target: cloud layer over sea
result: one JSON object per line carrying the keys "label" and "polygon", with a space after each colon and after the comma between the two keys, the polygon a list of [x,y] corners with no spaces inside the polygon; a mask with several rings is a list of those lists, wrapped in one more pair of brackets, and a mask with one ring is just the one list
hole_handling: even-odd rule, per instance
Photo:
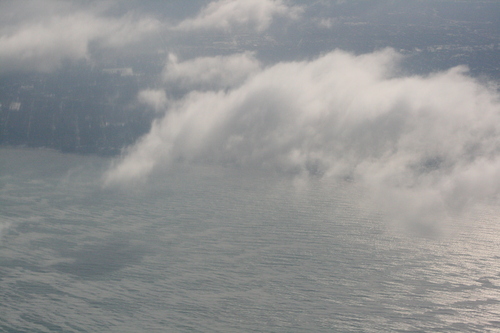
{"label": "cloud layer over sea", "polygon": [[[149,133],[127,149],[104,176],[106,185],[133,183],[176,163],[206,163],[279,172],[296,178],[349,179],[365,187],[372,203],[387,210],[393,218],[428,223],[447,220],[479,203],[497,202],[499,191],[499,116],[500,108],[498,83],[473,77],[465,65],[427,73],[411,74],[405,67],[412,61],[395,48],[380,48],[367,52],[350,52],[334,48],[307,56],[265,57],[250,47],[252,40],[273,42],[276,47],[292,35],[286,31],[293,25],[335,34],[342,23],[342,17],[322,17],[320,8],[331,10],[344,2],[306,4],[299,1],[269,0],[244,0],[194,1],[182,8],[168,5],[160,12],[155,2],[115,1],[65,2],[32,0],[25,3],[1,2],[0,49],[1,71],[30,70],[45,72],[56,71],[64,62],[83,61],[93,64],[100,58],[131,52],[158,53],[164,56],[163,70],[144,84],[135,99],[137,104],[153,109],[157,116]],[[234,40],[203,54],[195,52],[176,52],[181,44],[199,36],[234,36]],[[381,4],[359,7],[376,16]],[[408,5],[397,4],[403,12]]]}
{"label": "cloud layer over sea", "polygon": [[[258,64],[252,54],[241,54],[225,57],[192,59],[181,62],[171,54],[164,71],[165,86],[176,82],[188,91],[182,98],[170,101],[163,117],[155,121],[150,132],[127,150],[105,177],[108,184],[121,183],[145,177],[154,170],[166,168],[173,163],[208,163],[265,169],[291,174],[297,177],[316,177],[350,179],[367,187],[375,200],[397,215],[401,214],[405,218],[425,221],[444,220],[477,202],[496,200],[499,193],[500,105],[497,87],[493,82],[481,82],[467,74],[467,67],[457,67],[427,75],[403,75],[399,64],[402,56],[392,49],[384,49],[373,53],[358,55],[336,50],[307,61],[283,62],[266,67]],[[235,67],[239,69],[236,76],[231,75]]]}

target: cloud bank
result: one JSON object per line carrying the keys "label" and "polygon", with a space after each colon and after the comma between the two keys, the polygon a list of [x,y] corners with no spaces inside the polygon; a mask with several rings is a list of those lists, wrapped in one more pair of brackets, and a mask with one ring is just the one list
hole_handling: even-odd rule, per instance
{"label": "cloud bank", "polygon": [[[170,35],[182,38],[192,32],[243,29],[249,32],[262,32],[268,28],[276,17],[294,19],[298,18],[302,11],[301,7],[288,5],[284,0],[221,0],[211,2],[194,17],[183,20],[176,26],[156,18],[152,12],[140,12],[127,7],[127,3],[113,0],[103,2],[95,1],[81,2],[75,1],[63,2],[51,0],[31,0],[24,2],[0,2],[0,52],[1,72],[19,70],[49,72],[58,68],[64,60],[92,60],[93,51],[123,48],[128,45],[139,44],[149,38],[165,41]],[[223,60],[230,61],[233,66],[239,59],[235,56],[230,59],[208,59],[213,62],[209,65],[206,60],[198,59],[191,63],[177,63],[174,56],[171,60],[170,66],[165,74],[167,80],[175,79],[177,66],[222,66],[214,62]],[[247,66],[256,66],[251,63],[242,63],[243,68],[232,68],[236,73],[235,81],[240,79],[241,71],[248,70]],[[239,60],[257,62],[252,57],[242,56]],[[150,52],[156,52],[158,47],[149,45],[145,47],[152,47]],[[184,67],[176,73],[184,73]]]}
{"label": "cloud bank", "polygon": [[[131,43],[139,42],[144,36],[158,31],[162,25],[159,21],[151,17],[140,17],[129,13],[119,17],[106,16],[96,10],[82,9],[68,11],[55,6],[54,11],[38,16],[30,15],[20,22],[16,22],[12,27],[3,27],[0,31],[0,61],[2,65],[2,70],[34,70],[47,72],[56,69],[64,59],[76,60],[90,58],[89,47],[90,43],[95,43],[101,47],[114,48],[119,48]],[[52,1],[46,4],[51,5]]]}
{"label": "cloud bank", "polygon": [[[395,218],[429,221],[448,218],[475,203],[498,199],[500,191],[500,100],[496,88],[479,82],[467,75],[467,68],[459,67],[426,76],[398,76],[397,63],[402,56],[390,49],[362,55],[355,55],[341,51],[332,52],[310,61],[281,63],[259,70],[231,89],[192,92],[172,103],[164,118],[155,121],[149,134],[127,150],[122,159],[111,168],[106,177],[106,184],[124,183],[145,177],[154,170],[166,168],[173,163],[212,163],[273,170],[298,176],[351,179],[368,188],[377,204],[389,207]],[[187,66],[182,70],[187,77],[192,77]]]}
{"label": "cloud bank", "polygon": [[270,25],[274,16],[279,16],[288,17],[294,19],[300,15],[302,8],[295,6],[289,6],[282,0],[219,0],[210,3],[200,11],[196,17],[182,21],[176,28],[177,30],[186,31],[209,29],[220,30],[230,30],[236,27],[243,27],[252,29],[258,32],[262,32],[267,29]]}

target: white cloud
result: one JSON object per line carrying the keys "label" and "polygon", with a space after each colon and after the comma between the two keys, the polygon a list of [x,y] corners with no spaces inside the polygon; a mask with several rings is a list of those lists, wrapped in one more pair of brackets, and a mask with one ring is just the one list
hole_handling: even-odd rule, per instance
{"label": "white cloud", "polygon": [[63,59],[81,59],[89,57],[89,42],[96,42],[103,47],[120,47],[138,41],[145,35],[157,31],[161,25],[157,20],[146,17],[139,18],[129,14],[119,18],[105,17],[89,11],[81,11],[73,13],[61,15],[57,13],[40,19],[31,17],[28,21],[22,22],[14,28],[2,30],[0,36],[0,60],[3,64],[2,70],[21,69],[32,69],[42,71],[49,71],[55,69]]}
{"label": "white cloud", "polygon": [[387,205],[396,219],[432,221],[442,219],[474,203],[498,199],[500,189],[500,99],[497,91],[469,77],[463,67],[427,76],[398,77],[393,66],[400,56],[391,49],[378,52],[357,56],[339,51],[332,52],[312,61],[281,63],[261,70],[238,87],[228,91],[193,92],[173,104],[164,118],[155,122],[150,133],[141,139],[107,174],[107,184],[126,182],[146,176],[155,169],[165,168],[179,160],[189,163],[204,161],[277,170],[302,175],[314,175],[333,178],[350,177],[367,188],[381,207]]}
{"label": "white cloud", "polygon": [[11,223],[9,222],[0,222],[0,243],[1,243],[3,235],[11,226]]}
{"label": "white cloud", "polygon": [[212,2],[202,9],[196,18],[183,20],[176,28],[180,30],[193,30],[208,29],[229,30],[234,27],[246,27],[254,29],[259,32],[266,30],[270,25],[274,16],[283,16],[295,19],[302,13],[302,8],[295,6],[287,6],[283,0],[221,0]]}
{"label": "white cloud", "polygon": [[147,105],[154,109],[156,112],[160,112],[165,111],[166,107],[167,107],[168,101],[165,91],[160,89],[156,90],[152,89],[146,89],[148,90],[143,90],[139,92],[138,97],[139,102]]}
{"label": "white cloud", "polygon": [[260,70],[260,64],[251,52],[236,54],[228,56],[204,57],[194,59],[182,62],[179,62],[176,56],[172,54],[169,55],[168,61],[163,73],[163,78],[167,83],[171,83],[186,89],[191,89],[212,90],[226,88],[241,84],[245,80],[251,75]]}
{"label": "white cloud", "polygon": [[322,28],[330,29],[331,28],[336,24],[336,20],[333,18],[323,18],[319,20],[317,20],[317,25]]}

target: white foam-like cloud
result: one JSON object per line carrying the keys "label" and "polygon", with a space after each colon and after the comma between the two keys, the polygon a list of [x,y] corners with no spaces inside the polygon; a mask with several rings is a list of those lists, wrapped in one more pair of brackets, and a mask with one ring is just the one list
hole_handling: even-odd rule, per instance
{"label": "white foam-like cloud", "polygon": [[398,76],[396,67],[400,54],[389,49],[359,56],[337,50],[311,61],[280,63],[261,70],[239,86],[229,90],[193,92],[173,104],[163,119],[155,121],[150,132],[131,148],[107,174],[106,184],[121,183],[147,176],[153,170],[164,168],[180,160],[186,163],[208,162],[276,170],[297,175],[317,176],[329,178],[350,178],[369,189],[380,206],[389,206],[395,218],[427,221],[446,218],[475,203],[498,199],[500,191],[500,95],[495,89],[468,76],[465,68],[459,67],[426,76]]}
{"label": "white foam-like cloud", "polygon": [[0,60],[3,65],[1,70],[24,69],[30,69],[42,71],[50,71],[59,66],[63,59],[80,59],[89,58],[89,44],[94,41],[103,47],[119,47],[139,41],[144,36],[160,29],[161,23],[155,19],[148,17],[135,17],[131,13],[117,18],[103,16],[88,10],[61,15],[57,13],[40,18],[36,17],[31,17],[26,21],[19,23],[15,28],[3,29],[0,33]]}
{"label": "white foam-like cloud", "polygon": [[258,32],[266,30],[270,25],[274,16],[282,16],[294,19],[300,16],[302,10],[300,7],[287,5],[283,0],[218,0],[210,3],[200,11],[196,17],[184,20],[175,29],[187,31],[207,29],[224,30],[229,30],[235,27],[245,27],[253,29]]}
{"label": "white foam-like cloud", "polygon": [[187,89],[207,90],[222,89],[232,87],[240,84],[250,76],[260,70],[260,63],[255,57],[253,53],[247,52],[246,53],[236,54],[228,56],[202,57],[180,62],[175,55],[170,54],[163,73],[164,82],[171,84]]}

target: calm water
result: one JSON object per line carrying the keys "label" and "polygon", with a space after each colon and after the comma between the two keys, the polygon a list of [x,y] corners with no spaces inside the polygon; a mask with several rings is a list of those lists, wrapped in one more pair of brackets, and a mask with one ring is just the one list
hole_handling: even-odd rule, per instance
{"label": "calm water", "polygon": [[494,208],[482,209],[468,219],[448,228],[445,237],[420,237],[389,226],[382,214],[363,208],[363,191],[352,184],[312,180],[306,183],[275,175],[267,175],[213,167],[179,167],[155,176],[150,182],[127,188],[102,189],[100,175],[109,161],[105,159],[61,154],[52,151],[1,148],[0,156],[0,332],[388,332],[445,332],[468,331],[486,332],[500,329],[500,225]]}

